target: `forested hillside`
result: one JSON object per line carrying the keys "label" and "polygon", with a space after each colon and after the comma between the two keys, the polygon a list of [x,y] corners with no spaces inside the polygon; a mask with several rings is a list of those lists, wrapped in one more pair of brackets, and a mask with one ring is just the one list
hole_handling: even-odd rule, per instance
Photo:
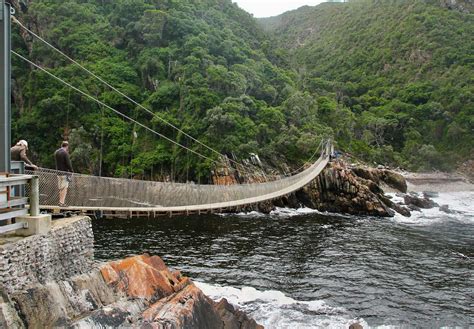
{"label": "forested hillside", "polygon": [[[228,0],[180,1],[121,0],[117,1],[37,1],[29,2],[20,19],[42,36],[93,71],[154,112],[220,152],[235,156],[240,161],[252,152],[275,162],[282,161],[299,164],[310,156],[327,130],[321,126],[310,108],[298,108],[300,96],[295,87],[292,72],[278,67],[270,62],[262,49],[266,37],[253,18]],[[14,138],[28,138],[37,161],[44,166],[52,166],[52,154],[62,138],[70,138],[73,149],[73,161],[78,170],[98,173],[102,153],[103,174],[160,178],[171,175],[171,179],[208,178],[212,161],[200,158],[121,118],[30,67],[14,57]],[[215,154],[177,132],[108,89],[38,41],[15,29],[14,49],[109,105],[171,138],[212,158],[218,158]]]}
{"label": "forested hillside", "polygon": [[350,150],[364,159],[385,163],[399,164],[412,169],[450,169],[457,162],[474,155],[474,16],[471,12],[473,7],[471,1],[382,1],[360,0],[346,3],[328,3],[315,7],[305,7],[278,17],[261,20],[261,24],[272,34],[277,48],[291,59],[289,66],[298,72],[298,87],[311,95],[329,95],[337,100],[332,109],[340,107],[350,109],[352,126],[346,133],[336,135],[342,149]]}
{"label": "forested hillside", "polygon": [[[114,1],[72,0],[31,0],[22,2],[17,17],[31,29],[150,110],[212,147],[240,161],[255,153],[272,164],[286,163],[296,167],[309,158],[323,137],[334,136],[340,149],[351,153],[363,160],[418,169],[446,168],[473,155],[473,15],[416,0],[397,2],[361,1],[304,8],[264,22],[267,32],[248,14],[228,0],[185,1],[181,0],[118,0]],[[52,153],[63,138],[71,140],[73,161],[78,171],[128,177],[204,181],[208,179],[212,163],[178,147],[103,108],[14,57],[14,99],[13,138],[28,138],[35,161],[46,167],[53,165]],[[118,95],[41,43],[14,25],[14,49],[57,75],[123,113],[167,136],[213,159],[217,156]]]}

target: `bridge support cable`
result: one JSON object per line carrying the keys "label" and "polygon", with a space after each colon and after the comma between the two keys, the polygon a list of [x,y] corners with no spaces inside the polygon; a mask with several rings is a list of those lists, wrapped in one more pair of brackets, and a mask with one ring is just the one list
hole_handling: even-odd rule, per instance
{"label": "bridge support cable", "polygon": [[309,159],[306,160],[304,164],[300,167],[288,173],[285,173],[285,177],[291,176],[303,170],[307,165],[311,163],[318,153],[318,152],[322,151],[321,147],[324,147],[325,143],[327,143],[327,141],[323,140],[321,140],[314,152]]}
{"label": "bridge support cable", "polygon": [[[79,67],[93,77],[104,84],[111,89],[132,103],[167,125],[181,133],[198,144],[206,148],[217,155],[221,157],[225,157],[222,153],[195,138],[184,131],[170,122],[163,118],[144,106],[127,95],[93,72],[88,69],[77,61],[72,58],[37,34],[28,28],[16,18],[12,17],[13,22],[52,49]],[[236,165],[246,167],[234,160],[229,158],[228,160]]]}
{"label": "bridge support cable", "polygon": [[[145,125],[113,108],[99,100],[95,97],[83,91],[64,80],[37,64],[23,56],[12,50],[11,49],[11,53],[21,59],[27,63],[40,70],[61,83],[100,105],[101,107],[102,117],[103,115],[103,108],[107,108],[116,114],[153,133],[173,144],[182,148],[187,151],[192,153],[204,159],[209,160],[213,163],[220,164],[220,162],[191,149],[190,148],[175,141]],[[241,164],[237,163],[236,169],[241,171],[249,175],[249,176],[253,173]],[[322,141],[318,147],[317,146],[315,153],[311,157],[306,163],[312,160],[317,153],[321,146]],[[297,172],[304,168],[305,164],[303,166],[289,174],[284,175],[288,176]]]}
{"label": "bridge support cable", "polygon": [[106,104],[76,87],[62,79],[35,63],[14,51],[12,49],[11,53],[26,62],[50,76],[63,84],[79,93],[84,96],[92,100],[98,104],[110,110],[120,116],[126,119],[155,134],[173,144],[189,151],[203,158],[211,161],[214,163],[218,163],[218,161],[211,158],[202,154],[183,145],[160,133],[137,121]]}
{"label": "bridge support cable", "polygon": [[[161,117],[152,111],[130,97],[96,74],[74,59],[28,28],[16,18],[12,16],[12,21],[18,25],[23,29],[68,60],[99,81],[126,99],[162,122],[181,133],[185,136],[214,153],[220,157],[227,158],[223,154],[211,147],[195,138],[165,119]],[[236,166],[235,168],[242,171],[251,177],[253,170],[246,167],[245,165],[227,157],[228,161]],[[306,162],[303,166],[285,175],[288,176],[298,172],[304,168],[309,163],[313,160],[317,153],[317,148],[315,152]],[[213,161],[217,163],[219,161]]]}

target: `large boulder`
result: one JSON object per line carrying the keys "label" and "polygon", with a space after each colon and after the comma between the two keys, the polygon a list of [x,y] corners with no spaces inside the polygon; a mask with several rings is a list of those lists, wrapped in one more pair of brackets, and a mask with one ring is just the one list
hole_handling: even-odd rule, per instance
{"label": "large boulder", "polygon": [[237,310],[224,299],[217,303],[212,301],[206,296],[193,284],[187,286],[178,293],[171,296],[154,304],[142,314],[142,326],[154,328],[180,328],[187,329],[202,328],[249,329],[263,329],[263,326],[257,324],[255,320],[251,319],[244,313]]}
{"label": "large boulder", "polygon": [[172,273],[166,266],[160,257],[155,256],[151,257],[146,255],[142,255],[125,259],[120,261],[111,262],[101,267],[101,273],[107,285],[114,287],[116,290],[126,294],[130,298],[141,298],[153,303],[154,301],[168,296],[183,289],[190,282],[188,278],[184,278],[178,273]]}
{"label": "large boulder", "polygon": [[430,209],[438,206],[434,201],[426,197],[421,198],[415,195],[412,195],[408,194],[404,196],[404,200],[405,204],[409,206],[412,205],[419,208],[424,209]]}
{"label": "large boulder", "polygon": [[389,187],[399,191],[399,192],[406,193],[407,191],[407,184],[406,180],[403,175],[391,170],[385,169],[368,168],[360,167],[353,167],[351,169],[354,174],[359,177],[373,182],[376,184],[385,184]]}
{"label": "large boulder", "polygon": [[218,302],[215,306],[215,308],[219,314],[220,318],[224,321],[224,328],[229,329],[238,329],[237,324],[240,324],[240,328],[245,329],[253,329],[251,328],[263,329],[263,326],[257,324],[255,320],[251,319],[243,312],[238,310],[224,298]]}
{"label": "large boulder", "polygon": [[214,306],[214,302],[202,293],[203,292],[194,285],[192,283],[177,293],[172,295],[165,299],[160,300],[147,309],[142,315],[142,324],[157,328],[213,328],[223,328],[223,321]]}
{"label": "large boulder", "polygon": [[402,205],[395,203],[391,200],[388,198],[384,196],[380,196],[380,197],[385,204],[389,207],[394,210],[398,213],[406,217],[411,217],[411,215],[410,208],[408,208]]}
{"label": "large boulder", "polygon": [[384,183],[393,188],[403,193],[407,193],[407,184],[406,180],[403,175],[393,171],[385,169],[381,171],[381,179]]}
{"label": "large boulder", "polygon": [[[13,301],[1,304],[4,316],[0,316],[0,323],[13,323],[21,318],[21,322],[15,327],[42,328],[65,327],[139,327],[162,328],[237,328],[253,329],[262,328],[246,315],[223,302],[217,303],[206,296],[187,278],[182,276],[179,271],[170,271],[159,257],[155,256],[142,255],[104,264],[94,271],[66,280],[33,285],[25,291],[19,291],[8,297]],[[18,313],[13,315],[11,310]]]}

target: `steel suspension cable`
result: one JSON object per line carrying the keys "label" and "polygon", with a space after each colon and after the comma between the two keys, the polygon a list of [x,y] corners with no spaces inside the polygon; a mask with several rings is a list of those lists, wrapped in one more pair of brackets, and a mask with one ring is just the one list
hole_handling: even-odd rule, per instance
{"label": "steel suspension cable", "polygon": [[[29,33],[61,55],[104,84],[111,89],[119,94],[130,102],[144,110],[151,115],[184,135],[199,144],[221,157],[225,157],[223,154],[204,143],[195,138],[165,119],[161,117],[133,99],[119,90],[115,87],[93,72],[91,71],[75,60],[34,32],[28,28],[15,17],[11,16],[14,23],[18,24],[22,28]],[[236,168],[237,170],[239,165],[242,171],[248,174],[253,174],[246,166],[228,157],[227,156],[228,161],[238,166]],[[306,164],[314,158],[321,145],[319,145],[313,155],[307,160],[303,166],[289,173],[284,176],[288,176],[298,172],[306,166]],[[205,157],[207,159],[211,158],[200,155],[201,157]],[[215,164],[220,162],[213,160]],[[190,151],[196,154],[199,152]],[[176,145],[182,145],[175,142]],[[170,140],[166,137],[164,138]]]}
{"label": "steel suspension cable", "polygon": [[[56,47],[32,31],[19,21],[19,20],[12,16],[13,22],[17,24],[26,31],[63,56],[86,72],[122,96],[135,105],[139,107],[169,126],[181,133],[192,140],[216,154],[224,158],[224,155],[218,151],[197,139],[185,132],[181,129],[165,119],[161,117],[133,99],[116,88],[99,76],[91,71]],[[228,158],[229,161],[237,165],[244,166],[233,159]]]}
{"label": "steel suspension cable", "polygon": [[318,152],[322,146],[324,142],[324,140],[321,140],[311,157],[305,161],[305,163],[300,167],[288,173],[284,174],[285,177],[291,176],[303,170],[315,157]]}
{"label": "steel suspension cable", "polygon": [[11,49],[11,53],[33,66],[40,70],[44,72],[58,81],[79,93],[86,97],[103,106],[107,108],[122,117],[136,124],[149,131],[170,142],[197,155],[214,163],[219,163],[218,161],[211,158],[189,148],[175,141],[145,125],[137,121],[106,104],[69,83],[50,72],[39,65],[35,63],[14,51]]}

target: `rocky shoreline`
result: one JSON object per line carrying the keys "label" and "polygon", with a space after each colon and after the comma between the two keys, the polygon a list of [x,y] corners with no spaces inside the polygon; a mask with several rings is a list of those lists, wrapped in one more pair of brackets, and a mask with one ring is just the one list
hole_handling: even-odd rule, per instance
{"label": "rocky shoreline", "polygon": [[10,294],[3,293],[0,299],[0,327],[11,328],[46,328],[61,327],[84,328],[122,327],[145,328],[232,328],[259,329],[263,328],[241,311],[237,310],[224,299],[218,302],[214,302],[195,286],[189,278],[182,276],[179,271],[171,271],[158,256],[141,255],[103,264],[87,272],[68,279],[35,284],[24,290],[16,291]]}
{"label": "rocky shoreline", "polygon": [[436,173],[409,173],[403,174],[406,180],[410,191],[415,192],[431,191],[444,192],[474,191],[473,178],[467,175],[434,172]]}
{"label": "rocky shoreline", "polygon": [[[446,183],[450,183],[451,189],[457,190],[461,188],[465,190],[474,190],[472,185],[459,176],[434,174],[404,174],[385,168],[373,168],[351,165],[341,159],[330,163],[317,178],[304,188],[290,195],[271,201],[245,207],[238,210],[243,212],[256,211],[264,213],[269,213],[279,207],[297,208],[306,207],[326,212],[379,217],[392,217],[398,214],[407,217],[411,217],[411,212],[438,207],[443,211],[449,209],[449,205],[438,205],[430,199],[436,196],[436,192],[440,192],[446,189]],[[393,201],[391,196],[385,192],[392,192],[397,193],[397,200]],[[421,194],[415,192],[428,192]]]}

